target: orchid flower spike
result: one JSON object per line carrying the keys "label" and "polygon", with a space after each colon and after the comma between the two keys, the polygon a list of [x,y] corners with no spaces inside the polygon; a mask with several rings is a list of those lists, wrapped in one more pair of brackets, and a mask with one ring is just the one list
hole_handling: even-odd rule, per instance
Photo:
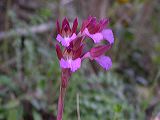
{"label": "orchid flower spike", "polygon": [[[57,28],[58,34],[56,39],[61,44],[56,44],[56,50],[60,65],[62,72],[61,81],[60,98],[59,96],[58,111],[57,120],[62,120],[63,111],[63,107],[64,93],[68,85],[68,81],[72,73],[78,70],[81,66],[83,60],[89,58],[90,60],[94,60],[101,66],[106,70],[109,70],[112,66],[112,62],[110,57],[109,56],[105,56],[105,54],[112,46],[114,42],[114,37],[113,33],[111,29],[107,28],[109,21],[108,19],[103,19],[99,21],[94,17],[89,16],[88,19],[83,21],[81,28],[78,34],[76,33],[77,31],[78,22],[77,18],[74,20],[73,25],[71,30],[68,20],[65,17],[62,23],[62,28],[60,28],[60,25],[58,19],[57,22]],[[90,50],[86,51],[84,51],[84,47],[86,44],[86,39],[87,37],[93,40],[95,46],[93,46]],[[102,42],[100,41],[107,41],[107,44],[103,45],[98,44]]]}

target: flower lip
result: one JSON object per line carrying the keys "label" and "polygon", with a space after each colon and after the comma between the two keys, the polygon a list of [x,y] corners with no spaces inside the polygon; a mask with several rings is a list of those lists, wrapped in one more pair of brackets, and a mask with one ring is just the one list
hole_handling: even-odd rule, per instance
{"label": "flower lip", "polygon": [[96,62],[106,70],[109,70],[112,66],[112,62],[110,58],[111,57],[106,56],[102,56],[104,55],[100,56],[96,58],[95,57]]}
{"label": "flower lip", "polygon": [[70,59],[64,60],[63,58],[60,60],[60,64],[61,68],[65,68],[63,69],[68,68],[70,68],[71,71],[74,72],[78,69],[80,68],[81,64],[81,60],[82,59],[78,58],[74,60]]}
{"label": "flower lip", "polygon": [[91,39],[95,42],[93,43],[99,43],[102,39],[103,41],[103,35],[102,34],[98,32],[94,34],[91,34],[88,29],[89,28],[85,28],[84,33],[86,35],[91,38],[93,38]]}
{"label": "flower lip", "polygon": [[71,41],[72,41],[77,37],[75,33],[74,34],[73,33],[71,37],[65,36],[66,37],[62,37],[59,33],[56,38],[59,43],[60,41],[62,45],[66,47],[68,47],[69,46]]}
{"label": "flower lip", "polygon": [[114,42],[114,38],[113,33],[111,29],[105,29],[100,32],[94,33],[96,34],[92,34],[88,31],[88,27],[87,29],[86,27],[83,33],[85,35],[91,38],[94,42],[94,43],[98,43],[102,41],[103,40],[105,40],[109,42],[109,44],[113,44]]}

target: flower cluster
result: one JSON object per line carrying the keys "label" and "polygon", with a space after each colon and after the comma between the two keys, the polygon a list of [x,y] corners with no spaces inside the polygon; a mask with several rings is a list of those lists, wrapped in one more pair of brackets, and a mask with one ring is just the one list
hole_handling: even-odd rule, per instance
{"label": "flower cluster", "polygon": [[[61,81],[61,92],[63,91],[63,88],[66,88],[68,84],[68,80],[72,73],[79,69],[81,66],[82,61],[87,58],[91,59],[89,60],[94,60],[101,66],[106,70],[108,70],[111,68],[112,64],[110,57],[104,55],[106,51],[108,51],[111,47],[114,42],[114,38],[112,30],[108,28],[106,28],[109,22],[109,20],[107,19],[103,19],[99,21],[97,21],[95,17],[94,17],[89,16],[87,20],[84,20],[81,27],[79,32],[77,32],[78,22],[77,18],[75,19],[71,28],[69,23],[67,19],[65,17],[62,23],[61,28],[58,20],[57,23],[57,28],[58,34],[56,38],[56,40],[60,43],[62,47],[61,48],[59,44],[56,45],[56,50],[62,72]],[[60,95],[64,93],[61,93],[60,92],[59,102],[60,100],[58,107],[60,107],[58,111],[58,113],[57,120],[61,120],[62,118],[63,108],[63,104],[62,102],[64,98]],[[93,42],[95,45],[90,50],[86,51],[85,52],[84,48],[86,44],[86,38],[90,38]],[[107,41],[105,45],[99,44],[103,42],[101,41]],[[60,49],[63,48],[63,50]]]}
{"label": "flower cluster", "polygon": [[[63,69],[69,68],[71,72],[75,72],[76,70],[80,68],[82,60],[85,58],[88,58],[92,60],[96,60],[103,68],[107,70],[111,68],[112,64],[111,60],[108,56],[104,56],[104,53],[111,48],[112,43],[113,45],[114,39],[113,34],[111,29],[107,29],[104,27],[106,27],[108,23],[108,19],[104,19],[99,21],[97,21],[95,17],[90,17],[82,23],[82,26],[79,33],[77,33],[77,29],[78,23],[77,18],[74,20],[72,28],[71,28],[67,19],[65,18],[62,23],[62,28],[60,28],[60,25],[58,20],[57,22],[57,26],[58,34],[56,40],[64,47],[64,51],[62,52],[59,45],[57,43],[56,48],[57,54],[60,61],[60,67]],[[90,50],[85,53],[84,53],[83,49],[85,45],[85,38],[88,37],[92,39],[95,44],[99,43],[103,40],[107,41],[109,43],[106,45],[100,45],[96,47],[91,48]]]}

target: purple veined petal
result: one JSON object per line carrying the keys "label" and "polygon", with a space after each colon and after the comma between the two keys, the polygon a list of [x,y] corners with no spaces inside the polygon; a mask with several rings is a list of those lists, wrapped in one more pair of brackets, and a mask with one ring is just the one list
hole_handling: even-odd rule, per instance
{"label": "purple veined petal", "polygon": [[78,49],[80,45],[81,46],[83,43],[82,42],[83,38],[82,35],[81,37],[77,37],[73,42],[73,49],[74,51]]}
{"label": "purple veined petal", "polygon": [[102,39],[103,41],[103,35],[100,33],[99,32],[94,34],[90,34],[87,28],[85,28],[84,33],[85,34],[91,38],[93,39],[94,43],[99,43]]}
{"label": "purple veined petal", "polygon": [[75,33],[73,33],[71,37],[65,37],[63,38],[59,33],[56,38],[57,40],[57,41],[61,42],[62,45],[68,47],[69,46],[71,41],[75,39],[77,37]]}
{"label": "purple veined petal", "polygon": [[86,27],[87,27],[90,22],[91,22],[92,18],[90,15],[86,21],[85,19],[82,23],[82,26],[80,30],[81,32],[82,33]]}
{"label": "purple veined petal", "polygon": [[80,68],[81,64],[81,60],[82,59],[78,58],[74,60],[70,59],[68,60],[64,60],[63,57],[60,61],[60,67],[63,68],[70,68],[72,72],[74,72],[78,69]]}
{"label": "purple veined petal", "polygon": [[113,33],[111,29],[105,29],[101,32],[104,38],[105,39],[111,44],[115,43],[114,42],[114,38]]}
{"label": "purple veined petal", "polygon": [[112,62],[110,57],[106,56],[102,56],[94,58],[96,61],[97,62],[106,70],[109,70],[112,66]]}
{"label": "purple veined petal", "polygon": [[56,46],[56,51],[59,61],[63,56],[63,55],[59,45],[57,43]]}
{"label": "purple veined petal", "polygon": [[73,52],[73,54],[72,58],[74,59],[79,58],[82,54],[82,50],[83,52],[84,45],[81,45],[81,46],[77,48],[77,50]]}
{"label": "purple veined petal", "polygon": [[100,31],[101,31],[108,25],[109,21],[109,19],[102,19],[99,21],[100,27]]}
{"label": "purple veined petal", "polygon": [[72,33],[75,33],[77,29],[78,23],[78,19],[76,18],[73,23],[72,29]]}
{"label": "purple veined petal", "polygon": [[58,33],[60,33],[60,29],[59,20],[57,19],[56,25]]}
{"label": "purple veined petal", "polygon": [[95,47],[91,48],[90,53],[90,54],[93,58],[98,57],[102,55],[111,48],[111,45],[109,44],[107,45],[102,45]]}
{"label": "purple veined petal", "polygon": [[67,18],[65,17],[62,22],[62,28],[63,30],[66,25],[70,28],[70,26]]}

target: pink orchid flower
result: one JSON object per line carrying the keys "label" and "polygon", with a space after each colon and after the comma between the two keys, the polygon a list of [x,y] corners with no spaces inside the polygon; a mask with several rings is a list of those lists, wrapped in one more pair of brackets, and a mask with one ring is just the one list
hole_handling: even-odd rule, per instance
{"label": "pink orchid flower", "polygon": [[68,47],[69,46],[71,41],[75,39],[77,37],[75,31],[76,33],[76,31],[78,24],[77,18],[74,20],[72,29],[71,29],[68,21],[67,18],[65,18],[62,23],[62,29],[60,29],[59,21],[57,19],[57,26],[58,34],[56,40],[57,38],[57,41],[61,42],[62,45]]}
{"label": "pink orchid flower", "polygon": [[[107,28],[106,27],[108,23],[108,19],[104,19],[99,21],[97,21],[95,17],[89,17],[87,20],[83,21],[82,26],[79,33],[76,36],[76,31],[78,24],[77,18],[74,20],[72,29],[71,31],[70,26],[68,20],[65,18],[62,23],[62,29],[60,29],[58,20],[57,23],[57,27],[58,33],[57,38],[56,38],[59,43],[61,43],[63,50],[61,50],[61,48],[57,43],[56,48],[56,50],[60,65],[60,66],[62,70],[61,83],[60,93],[58,107],[58,111],[57,120],[62,120],[63,110],[63,106],[64,96],[66,89],[68,85],[68,81],[72,73],[79,69],[81,66],[82,61],[87,58],[91,59],[89,60],[94,60],[101,66],[106,70],[109,70],[112,66],[112,62],[110,57],[104,55],[112,46],[113,42],[114,44],[114,39],[112,30]],[[88,37],[92,39],[95,44],[99,43],[103,40],[107,41],[109,43],[105,45],[99,45],[95,47],[93,47],[89,50],[85,52],[84,47],[86,44],[86,37]]]}
{"label": "pink orchid flower", "polygon": [[114,39],[112,30],[111,29],[107,29],[105,28],[107,25],[109,21],[108,19],[103,19],[99,21],[97,21],[95,17],[91,17],[91,16],[86,20],[84,21],[81,28],[81,32],[82,32],[92,39],[95,42],[93,43],[98,43],[102,41],[102,40],[106,40],[111,44],[115,43],[114,42]]}

